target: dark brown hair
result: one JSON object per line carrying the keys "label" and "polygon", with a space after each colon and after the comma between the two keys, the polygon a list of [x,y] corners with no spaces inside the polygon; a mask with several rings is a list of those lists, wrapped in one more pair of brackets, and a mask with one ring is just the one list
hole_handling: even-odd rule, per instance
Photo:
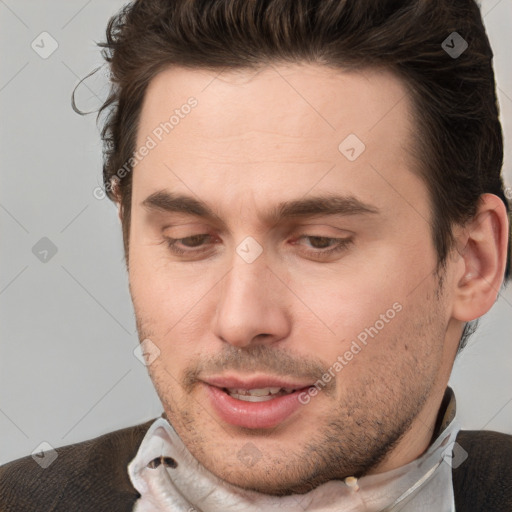
{"label": "dark brown hair", "polygon": [[[137,127],[145,91],[152,78],[165,68],[173,65],[216,70],[254,68],[276,62],[317,63],[336,68],[356,68],[376,67],[388,69],[405,82],[414,104],[416,127],[414,156],[418,159],[419,172],[427,187],[432,205],[432,239],[438,255],[438,269],[445,264],[454,243],[452,229],[454,224],[463,225],[475,215],[480,196],[488,192],[500,197],[511,214],[501,175],[503,156],[502,130],[499,120],[491,50],[479,9],[474,0],[136,0],[127,5],[109,21],[102,52],[110,67],[112,82],[109,96],[98,115],[105,111],[107,115],[102,133],[104,144],[104,182],[109,199],[120,201],[123,215],[123,237],[128,262],[132,172],[118,173],[134,154]],[[454,55],[446,50],[454,45],[454,31],[468,45],[461,55]],[[510,277],[510,244],[504,282]],[[113,179],[117,181],[116,194],[111,184]]]}

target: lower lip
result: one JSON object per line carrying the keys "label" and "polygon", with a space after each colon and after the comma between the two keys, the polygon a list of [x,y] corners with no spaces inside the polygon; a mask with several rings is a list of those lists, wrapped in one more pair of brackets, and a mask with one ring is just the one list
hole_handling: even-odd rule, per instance
{"label": "lower lip", "polygon": [[301,389],[287,395],[280,396],[263,402],[251,402],[239,400],[232,397],[220,388],[206,384],[207,391],[211,402],[214,409],[223,421],[236,426],[255,429],[268,428],[275,427],[286,419],[302,405],[298,398],[299,394],[308,388]]}

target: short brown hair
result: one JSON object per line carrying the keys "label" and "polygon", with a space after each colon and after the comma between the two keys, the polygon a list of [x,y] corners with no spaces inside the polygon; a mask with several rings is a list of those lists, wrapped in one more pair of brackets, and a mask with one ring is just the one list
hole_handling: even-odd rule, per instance
{"label": "short brown hair", "polygon": [[[415,152],[421,175],[428,189],[432,206],[432,238],[438,257],[439,266],[444,264],[454,242],[452,228],[454,224],[462,225],[475,216],[480,196],[488,192],[500,197],[510,212],[501,175],[503,160],[503,143],[498,111],[491,49],[479,8],[474,0],[135,0],[109,20],[102,52],[110,67],[112,82],[109,96],[98,113],[108,112],[102,132],[104,147],[103,177],[108,196],[122,205],[124,246],[127,264],[128,258],[132,173],[125,172],[120,180],[118,170],[125,167],[135,150],[136,132],[145,91],[152,78],[165,68],[174,65],[215,70],[253,68],[276,62],[310,62],[342,69],[376,67],[388,69],[405,82],[413,100],[416,121]],[[453,36],[468,45],[461,55],[450,55],[444,42],[449,41],[453,47]],[[510,278],[510,242],[504,279]],[[116,195],[111,186],[113,178],[118,184]]]}

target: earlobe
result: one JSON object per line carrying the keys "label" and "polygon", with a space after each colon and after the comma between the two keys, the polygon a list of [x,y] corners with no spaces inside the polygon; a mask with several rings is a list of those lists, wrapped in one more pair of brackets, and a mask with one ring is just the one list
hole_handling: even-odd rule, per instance
{"label": "earlobe", "polygon": [[506,265],[509,231],[509,225],[506,207],[500,198],[493,194],[482,194],[476,215],[465,227],[464,235],[467,240],[463,249],[460,254],[460,275],[456,284],[453,309],[453,317],[460,321],[467,322],[478,318],[486,313],[496,301],[502,284]]}

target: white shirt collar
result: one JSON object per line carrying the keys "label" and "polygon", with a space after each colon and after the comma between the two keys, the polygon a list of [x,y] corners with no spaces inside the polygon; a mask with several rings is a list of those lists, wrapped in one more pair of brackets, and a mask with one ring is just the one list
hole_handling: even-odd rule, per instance
{"label": "white shirt collar", "polygon": [[129,477],[133,485],[141,495],[134,507],[133,512],[228,512],[233,511],[256,512],[294,512],[298,510],[312,512],[339,512],[341,504],[345,512],[431,512],[454,512],[451,457],[454,450],[454,443],[460,427],[455,417],[451,419],[428,450],[418,459],[397,469],[383,473],[365,476],[359,479],[333,480],[319,486],[308,493],[277,497],[245,490],[225,482],[210,472],[193,457],[169,422],[161,416],[149,427],[135,457],[128,466]]}

